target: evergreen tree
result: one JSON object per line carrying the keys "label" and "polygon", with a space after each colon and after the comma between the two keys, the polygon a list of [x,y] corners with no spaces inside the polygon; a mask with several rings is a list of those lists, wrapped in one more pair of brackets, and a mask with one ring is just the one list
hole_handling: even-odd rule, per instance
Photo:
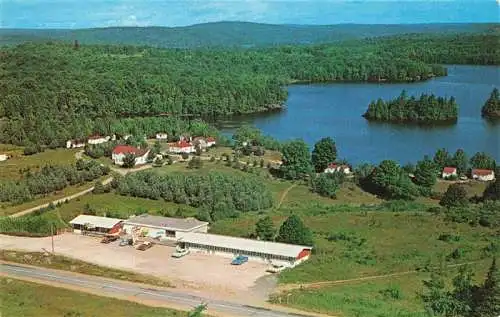
{"label": "evergreen tree", "polygon": [[463,149],[458,149],[455,153],[451,161],[452,161],[452,165],[457,168],[457,171],[458,175],[463,175],[467,173],[468,163],[467,155],[466,154]]}
{"label": "evergreen tree", "polygon": [[337,152],[336,145],[332,138],[328,137],[323,138],[316,143],[312,152],[312,163],[317,173],[321,173],[326,169],[329,163],[335,162],[337,156]]}
{"label": "evergreen tree", "polygon": [[423,187],[425,194],[429,195],[431,191],[436,182],[437,177],[437,173],[436,164],[426,155],[423,160],[418,162],[414,173],[415,177],[415,183],[418,185]]}
{"label": "evergreen tree", "polygon": [[483,106],[481,111],[483,117],[494,118],[500,118],[500,94],[498,88],[494,88],[490,95],[490,96]]}
{"label": "evergreen tree", "polygon": [[135,166],[135,161],[136,157],[135,155],[131,153],[127,153],[123,159],[123,164],[122,166],[126,168],[131,168]]}
{"label": "evergreen tree", "polygon": [[462,207],[468,205],[467,191],[462,185],[458,184],[451,184],[441,199],[439,203],[440,205],[448,208],[457,207]]}
{"label": "evergreen tree", "polygon": [[296,215],[291,215],[283,222],[279,230],[278,236],[276,237],[276,241],[279,242],[309,246],[313,244],[312,234],[310,230],[304,224],[300,218]]}
{"label": "evergreen tree", "polygon": [[435,164],[439,171],[442,171],[444,167],[451,165],[452,165],[452,160],[448,152],[445,148],[442,148],[437,150],[437,152],[436,152],[433,160]]}
{"label": "evergreen tree", "polygon": [[271,218],[267,215],[266,217],[259,219],[256,224],[256,233],[258,237],[262,240],[268,241],[272,241],[273,240],[276,233],[276,230],[273,223]]}
{"label": "evergreen tree", "polygon": [[94,186],[94,188],[92,192],[95,194],[101,194],[105,192],[105,188],[103,184],[101,183],[103,182],[97,181]]}
{"label": "evergreen tree", "polygon": [[500,272],[498,268],[496,263],[496,259],[494,258],[490,267],[488,271],[487,276],[482,286],[479,291],[475,304],[473,316],[476,317],[490,317],[495,316],[495,317],[500,315]]}
{"label": "evergreen tree", "polygon": [[500,175],[496,174],[498,175],[495,180],[494,182],[488,184],[486,188],[483,193],[483,199],[486,200],[500,200]]}
{"label": "evergreen tree", "polygon": [[494,170],[496,167],[496,163],[494,159],[488,154],[484,152],[477,152],[470,160],[470,164],[472,168],[481,169],[489,169]]}

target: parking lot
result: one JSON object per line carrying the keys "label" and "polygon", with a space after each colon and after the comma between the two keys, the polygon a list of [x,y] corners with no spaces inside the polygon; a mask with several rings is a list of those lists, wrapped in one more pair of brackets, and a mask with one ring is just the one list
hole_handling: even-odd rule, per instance
{"label": "parking lot", "polygon": [[[54,237],[54,247],[55,253],[95,264],[152,275],[169,280],[178,288],[187,288],[217,297],[224,296],[236,296],[241,293],[247,296],[250,288],[255,289],[255,281],[265,275],[266,264],[250,262],[240,266],[230,266],[231,259],[212,255],[193,253],[178,259],[172,258],[171,254],[175,251],[174,247],[156,245],[145,251],[140,251],[130,246],[119,246],[119,241],[115,241],[108,244],[102,244],[98,238],[68,233]],[[6,249],[40,252],[51,250],[51,238],[33,238],[6,236],[1,235],[0,240],[0,249]]]}

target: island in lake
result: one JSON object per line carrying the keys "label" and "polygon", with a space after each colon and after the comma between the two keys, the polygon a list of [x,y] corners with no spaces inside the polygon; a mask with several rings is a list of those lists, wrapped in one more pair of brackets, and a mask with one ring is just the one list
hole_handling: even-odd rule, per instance
{"label": "island in lake", "polygon": [[482,116],[486,118],[495,119],[500,119],[500,96],[498,88],[494,88],[490,96],[482,108]]}
{"label": "island in lake", "polygon": [[404,89],[398,98],[387,101],[385,101],[380,98],[376,101],[372,101],[369,105],[367,110],[362,116],[370,121],[406,123],[432,124],[433,123],[456,123],[458,116],[458,106],[454,97],[447,98],[445,97],[437,97],[433,95],[422,94],[418,100],[415,96],[409,97]]}

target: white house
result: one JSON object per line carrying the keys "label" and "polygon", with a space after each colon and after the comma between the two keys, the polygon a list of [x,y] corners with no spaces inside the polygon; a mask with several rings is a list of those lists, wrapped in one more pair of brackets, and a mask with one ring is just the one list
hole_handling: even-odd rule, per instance
{"label": "white house", "polygon": [[216,139],[212,137],[207,137],[206,139],[207,147],[211,147],[215,145],[216,145]]}
{"label": "white house", "polygon": [[6,161],[9,157],[9,155],[5,154],[0,154],[0,161]]}
{"label": "white house", "polygon": [[267,263],[281,264],[287,267],[293,267],[306,260],[310,257],[312,247],[308,246],[295,245],[258,240],[248,239],[221,235],[193,232],[179,233],[178,244],[184,248],[190,249],[191,251],[217,255],[230,258],[240,255],[248,256],[250,260]]}
{"label": "white house", "polygon": [[111,138],[109,136],[103,137],[105,136],[93,135],[95,136],[90,136],[88,139],[88,144],[97,145],[95,144],[100,144],[108,142]]}
{"label": "white house", "polygon": [[152,238],[157,238],[163,240],[169,240],[176,241],[179,237],[179,233],[196,232],[206,233],[208,230],[208,222],[203,222],[193,218],[174,218],[159,216],[155,216],[147,214],[144,214],[130,218],[123,223],[123,229],[127,234],[131,234],[135,231],[139,233],[139,235]]}
{"label": "white house", "polygon": [[351,172],[351,170],[349,166],[344,164],[330,163],[326,169],[325,168],[324,173],[328,173],[341,172],[345,174],[350,174]]}
{"label": "white house", "polygon": [[479,180],[482,181],[491,181],[495,179],[495,174],[493,170],[481,169],[472,169],[472,173],[471,174],[473,179]]}
{"label": "white house", "polygon": [[156,136],[156,140],[162,141],[163,140],[167,140],[168,138],[168,134],[166,133],[157,133]]}
{"label": "white house", "polygon": [[453,167],[444,167],[443,171],[442,172],[442,177],[443,179],[451,177],[457,177],[457,168]]}
{"label": "white house", "polygon": [[127,140],[131,137],[133,136],[130,134],[126,134],[128,135],[125,135],[121,138],[126,141]]}
{"label": "white house", "polygon": [[116,165],[123,165],[123,160],[127,154],[131,154],[135,155],[135,165],[139,165],[146,164],[148,155],[151,150],[143,149],[139,149],[132,146],[126,145],[119,145],[114,148],[112,154],[112,159]]}
{"label": "white house", "polygon": [[79,140],[75,139],[73,140],[68,140],[66,143],[66,148],[70,149],[71,148],[80,148],[85,146],[85,141],[83,140]]}
{"label": "white house", "polygon": [[192,153],[196,152],[195,147],[194,145],[183,140],[178,142],[173,143],[169,143],[169,152],[174,153]]}

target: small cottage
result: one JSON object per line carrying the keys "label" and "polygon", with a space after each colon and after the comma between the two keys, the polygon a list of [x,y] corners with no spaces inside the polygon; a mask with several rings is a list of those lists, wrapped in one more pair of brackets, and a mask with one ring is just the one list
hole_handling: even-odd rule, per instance
{"label": "small cottage", "polygon": [[81,148],[85,146],[85,141],[83,140],[73,139],[75,140],[68,140],[66,143],[66,148],[70,149],[75,148]]}
{"label": "small cottage", "polygon": [[123,160],[127,154],[131,154],[135,155],[135,165],[142,165],[147,163],[147,158],[150,151],[146,149],[139,149],[132,146],[126,145],[119,145],[114,148],[112,154],[112,159],[115,165],[123,165]]}
{"label": "small cottage", "polygon": [[7,161],[5,160],[9,159],[9,155],[5,154],[0,154],[0,161]]}
{"label": "small cottage", "polygon": [[344,164],[330,163],[326,169],[325,168],[324,173],[328,173],[341,172],[347,175],[351,173],[351,170],[349,166]]}
{"label": "small cottage", "polygon": [[452,177],[456,177],[458,176],[457,172],[457,168],[453,167],[444,167],[442,173],[442,178],[444,179]]}
{"label": "small cottage", "polygon": [[168,134],[166,133],[157,133],[156,136],[156,140],[163,141],[168,139]]}
{"label": "small cottage", "polygon": [[194,145],[186,141],[183,140],[178,142],[173,143],[169,143],[169,152],[178,154],[183,153],[195,153],[196,151]]}
{"label": "small cottage", "polygon": [[95,144],[100,144],[108,142],[111,138],[109,136],[103,137],[105,136],[93,135],[95,136],[90,136],[88,139],[88,144],[97,145]]}
{"label": "small cottage", "polygon": [[495,179],[495,174],[493,170],[483,169],[472,169],[472,173],[471,174],[472,178],[481,181],[491,181]]}

